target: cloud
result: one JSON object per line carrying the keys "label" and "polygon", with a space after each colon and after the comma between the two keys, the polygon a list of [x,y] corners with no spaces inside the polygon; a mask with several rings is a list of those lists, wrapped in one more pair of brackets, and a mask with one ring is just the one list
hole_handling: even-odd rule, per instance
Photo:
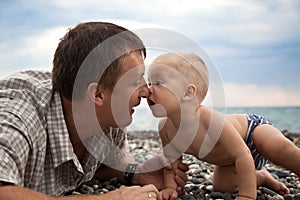
{"label": "cloud", "polygon": [[110,20],[119,19],[138,22],[138,25],[143,24],[143,27],[133,27],[134,29],[139,28],[154,28],[148,25],[154,24],[161,28],[169,29],[180,32],[195,39],[200,40],[204,42],[217,43],[221,42],[226,44],[246,46],[258,46],[271,45],[280,42],[286,42],[287,39],[299,40],[300,29],[298,25],[300,17],[299,7],[300,2],[292,0],[290,1],[279,0],[273,1],[239,1],[235,0],[221,1],[214,0],[210,1],[205,1],[191,0],[187,2],[180,0],[164,0],[142,1],[114,0],[100,3],[96,0],[90,0],[83,3],[81,0],[67,1],[56,0],[52,2],[58,9],[70,14],[73,18],[86,20],[91,19],[97,19],[99,20],[106,19]]}
{"label": "cloud", "polygon": [[35,35],[30,36],[26,38],[22,41],[22,46],[26,47],[20,51],[19,54],[22,55],[26,56],[30,55],[32,56],[37,55],[38,57],[40,56],[45,59],[45,55],[49,52],[55,53],[54,52],[59,42],[59,39],[63,37],[67,31],[67,27],[56,27],[54,28],[46,29],[42,31]]}
{"label": "cloud", "polygon": [[[21,0],[16,3],[7,2],[1,2],[0,13],[1,18],[0,25],[5,28],[0,32],[0,59],[2,63],[0,76],[21,69],[43,68],[51,69],[53,55],[60,38],[66,33],[68,27],[73,26],[80,22],[87,21],[109,21],[125,27],[131,30],[146,28],[159,28],[168,29],[184,35],[197,43],[206,50],[208,54],[217,65],[226,84],[226,97],[228,105],[261,105],[267,102],[271,105],[298,105],[299,93],[295,88],[299,88],[299,77],[300,29],[299,25],[300,15],[300,2],[296,0],[255,1],[241,1],[235,0],[221,1],[215,0],[207,1],[189,0],[191,1],[173,0],[134,1],[126,0],[113,0],[102,2],[95,0],[88,0],[83,3],[81,0],[65,1],[58,0],[48,1],[32,0],[30,6],[26,0]],[[264,87],[252,85],[253,83],[262,85],[262,83],[269,85]],[[286,89],[283,85],[289,88],[293,87],[294,91]],[[147,61],[152,58],[150,52]]]}
{"label": "cloud", "polygon": [[33,35],[19,39],[13,46],[9,46],[9,44],[4,42],[0,44],[0,57],[2,61],[5,61],[6,65],[2,68],[0,76],[4,76],[17,70],[29,69],[52,69],[52,64],[53,56],[60,38],[63,37],[67,30],[67,27],[56,27],[54,28],[44,29]]}
{"label": "cloud", "polygon": [[251,84],[241,84],[225,83],[224,86],[226,102],[226,105],[230,107],[242,107],[247,106],[245,107],[258,106],[300,106],[300,89],[291,91],[284,88],[272,86],[262,86]]}

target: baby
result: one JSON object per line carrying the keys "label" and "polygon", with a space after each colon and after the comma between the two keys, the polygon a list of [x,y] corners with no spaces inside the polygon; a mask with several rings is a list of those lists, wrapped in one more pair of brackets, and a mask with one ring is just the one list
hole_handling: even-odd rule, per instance
{"label": "baby", "polygon": [[[256,199],[258,186],[265,186],[281,194],[288,194],[289,190],[284,184],[276,180],[272,176],[264,167],[268,159],[278,165],[285,167],[300,176],[300,149],[289,140],[283,136],[281,132],[273,126],[263,117],[251,114],[223,114],[201,104],[208,90],[208,71],[204,63],[198,56],[193,53],[167,53],[159,56],[154,60],[149,69],[149,87],[150,95],[148,99],[148,103],[154,116],[159,117],[163,117],[159,124],[159,132],[164,148],[164,154],[172,163],[174,171],[177,167],[177,163],[181,160],[182,153],[190,154],[201,160],[215,165],[213,180],[213,187],[215,191],[226,192],[238,192],[238,199]],[[175,199],[178,195],[176,191],[176,184],[174,181],[174,173],[165,170],[164,178],[165,188],[161,193],[163,199]]]}

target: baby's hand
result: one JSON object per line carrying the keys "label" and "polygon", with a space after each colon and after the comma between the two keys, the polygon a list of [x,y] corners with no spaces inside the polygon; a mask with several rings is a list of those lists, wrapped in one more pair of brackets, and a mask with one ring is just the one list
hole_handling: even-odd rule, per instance
{"label": "baby's hand", "polygon": [[253,198],[244,196],[239,196],[235,199],[238,200],[254,200],[257,198]]}
{"label": "baby's hand", "polygon": [[166,188],[160,191],[161,197],[164,200],[176,200],[177,196],[178,198],[178,193],[177,193],[176,189],[169,187]]}

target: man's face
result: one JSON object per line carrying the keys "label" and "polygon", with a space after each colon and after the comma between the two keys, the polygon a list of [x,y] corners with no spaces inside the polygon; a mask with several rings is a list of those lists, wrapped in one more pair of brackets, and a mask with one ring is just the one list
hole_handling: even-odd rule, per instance
{"label": "man's face", "polygon": [[132,122],[132,115],[134,111],[134,107],[139,106],[142,97],[148,97],[149,93],[148,90],[147,85],[143,77],[145,70],[144,62],[142,57],[139,52],[134,52],[125,57],[122,64],[124,69],[123,73],[118,76],[116,84],[111,94],[111,113],[114,120],[115,124],[120,127],[124,127],[128,125]]}

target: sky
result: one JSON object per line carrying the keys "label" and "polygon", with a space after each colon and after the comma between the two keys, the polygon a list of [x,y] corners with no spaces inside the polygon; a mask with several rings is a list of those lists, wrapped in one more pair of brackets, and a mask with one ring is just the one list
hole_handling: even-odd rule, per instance
{"label": "sky", "polygon": [[42,69],[51,70],[53,55],[60,38],[67,32],[68,28],[73,27],[82,22],[93,21],[105,21],[115,23],[131,30],[148,28],[165,29],[181,34],[193,41],[203,48],[216,67],[224,88],[226,106],[300,106],[300,1],[296,0],[232,0],[220,1],[212,0],[208,1],[194,0],[142,0],[138,1],[128,0],[111,0],[107,1],[89,0],[50,0],[46,1],[38,0],[0,0],[0,59],[1,63],[0,72],[0,78],[16,71],[28,69]]}

